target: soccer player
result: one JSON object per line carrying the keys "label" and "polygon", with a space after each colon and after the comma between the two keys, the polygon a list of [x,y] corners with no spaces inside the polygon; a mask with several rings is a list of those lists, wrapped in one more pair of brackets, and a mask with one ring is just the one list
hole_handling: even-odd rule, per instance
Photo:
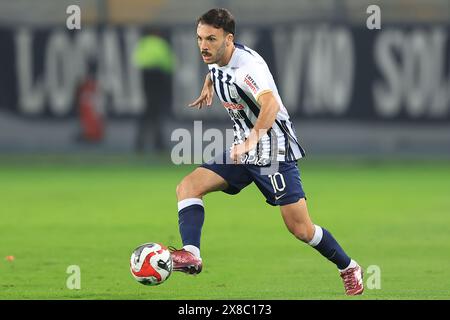
{"label": "soccer player", "polygon": [[296,238],[308,244],[337,266],[344,283],[346,295],[357,295],[363,292],[363,272],[360,266],[348,256],[328,230],[312,223],[308,212],[305,194],[301,183],[297,160],[303,157],[305,153],[298,141],[287,111],[283,104],[270,71],[263,58],[255,51],[243,45],[234,42],[235,20],[227,9],[212,9],[200,17],[197,22],[197,41],[203,61],[210,67],[199,98],[188,106],[200,108],[211,105],[214,91],[233,120],[234,134],[234,142],[231,148],[215,159],[203,164],[185,177],[178,185],[176,191],[178,202],[179,228],[184,248],[177,250],[171,246],[174,270],[196,275],[201,272],[203,265],[200,253],[200,240],[204,217],[203,197],[210,192],[219,191],[234,195],[251,183],[255,183],[270,205],[280,207],[281,214],[288,229]]}

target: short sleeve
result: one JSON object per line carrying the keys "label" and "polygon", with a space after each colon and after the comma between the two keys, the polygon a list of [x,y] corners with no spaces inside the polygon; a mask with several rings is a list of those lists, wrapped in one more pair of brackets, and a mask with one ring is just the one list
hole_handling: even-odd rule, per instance
{"label": "short sleeve", "polygon": [[264,93],[272,91],[271,87],[269,85],[266,67],[265,63],[257,63],[255,62],[248,65],[241,69],[237,81],[238,85],[247,93],[251,94],[256,101],[258,101],[259,96]]}

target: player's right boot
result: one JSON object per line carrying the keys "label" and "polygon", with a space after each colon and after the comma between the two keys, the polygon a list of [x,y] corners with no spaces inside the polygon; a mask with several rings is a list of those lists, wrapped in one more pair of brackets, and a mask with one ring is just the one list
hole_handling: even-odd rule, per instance
{"label": "player's right boot", "polygon": [[346,295],[360,295],[362,294],[364,290],[363,279],[363,273],[362,268],[358,265],[355,266],[357,267],[347,269],[347,270],[341,272],[340,275],[343,280],[345,289]]}
{"label": "player's right boot", "polygon": [[203,265],[202,263],[202,259],[197,257],[190,252],[184,249],[176,249],[173,247],[169,247],[173,261],[173,270],[195,275],[195,274],[199,274],[202,270]]}

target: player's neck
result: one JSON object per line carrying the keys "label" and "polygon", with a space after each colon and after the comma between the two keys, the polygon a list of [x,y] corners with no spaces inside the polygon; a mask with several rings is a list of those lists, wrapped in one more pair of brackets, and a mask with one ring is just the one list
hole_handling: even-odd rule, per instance
{"label": "player's neck", "polygon": [[235,48],[234,43],[226,53],[225,53],[223,58],[222,61],[218,62],[218,66],[221,67],[228,65],[232,57],[235,50]]}

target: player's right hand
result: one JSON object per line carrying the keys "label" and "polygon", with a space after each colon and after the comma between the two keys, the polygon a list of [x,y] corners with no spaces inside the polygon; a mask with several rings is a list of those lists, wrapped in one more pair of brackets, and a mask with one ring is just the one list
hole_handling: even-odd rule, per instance
{"label": "player's right hand", "polygon": [[196,100],[189,104],[190,107],[196,107],[200,109],[205,106],[210,106],[212,105],[213,97],[214,94],[212,85],[205,85],[202,90],[200,95]]}

